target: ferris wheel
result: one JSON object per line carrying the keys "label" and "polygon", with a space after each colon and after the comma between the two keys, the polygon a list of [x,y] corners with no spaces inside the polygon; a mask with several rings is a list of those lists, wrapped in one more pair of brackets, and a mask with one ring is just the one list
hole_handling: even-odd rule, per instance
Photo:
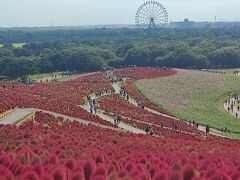
{"label": "ferris wheel", "polygon": [[158,2],[154,1],[150,1],[143,3],[138,9],[136,14],[135,21],[136,25],[140,28],[157,28],[166,27],[166,26],[168,22],[168,14],[164,6]]}

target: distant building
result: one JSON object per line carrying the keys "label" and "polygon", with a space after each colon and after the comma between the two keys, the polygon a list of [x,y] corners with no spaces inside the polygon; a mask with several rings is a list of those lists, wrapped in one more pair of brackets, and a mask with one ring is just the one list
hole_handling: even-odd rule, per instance
{"label": "distant building", "polygon": [[232,27],[240,27],[240,23],[239,21],[233,22],[209,22],[207,21],[203,22],[199,22],[189,21],[189,19],[185,18],[187,19],[183,19],[185,20],[181,22],[170,22],[169,24],[169,28],[177,28],[181,29],[194,28],[204,28],[208,27],[213,28]]}
{"label": "distant building", "polygon": [[189,28],[193,28],[194,22],[192,21],[188,21],[190,20],[186,18],[183,22],[171,22],[169,25],[170,28],[180,28],[184,29]]}

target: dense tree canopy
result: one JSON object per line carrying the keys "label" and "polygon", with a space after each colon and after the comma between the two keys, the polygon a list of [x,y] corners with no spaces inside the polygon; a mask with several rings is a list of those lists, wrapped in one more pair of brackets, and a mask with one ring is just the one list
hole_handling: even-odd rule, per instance
{"label": "dense tree canopy", "polygon": [[[102,29],[79,30],[63,29],[60,30],[56,29],[36,29],[0,30],[0,44],[2,44],[0,51],[0,76],[5,77],[14,78],[24,76],[33,73],[46,73],[58,71],[75,71],[80,72],[95,71],[107,66],[124,66],[128,65],[149,66],[162,66],[182,68],[219,68],[240,67],[240,29],[236,28],[229,28],[215,29],[211,28],[199,29],[164,29],[157,31],[145,31],[133,29],[110,29],[104,28]],[[21,47],[14,47],[12,43],[26,43]]]}
{"label": "dense tree canopy", "polygon": [[224,47],[216,50],[209,54],[208,59],[212,67],[239,67],[240,65],[240,47],[232,46],[234,47]]}

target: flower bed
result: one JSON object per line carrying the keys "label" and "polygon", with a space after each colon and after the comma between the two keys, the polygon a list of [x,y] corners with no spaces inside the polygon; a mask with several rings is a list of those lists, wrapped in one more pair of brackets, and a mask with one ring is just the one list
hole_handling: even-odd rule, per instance
{"label": "flower bed", "polygon": [[4,91],[3,86],[4,83],[7,91],[11,91],[18,92],[22,94],[28,94],[45,98],[58,100],[62,102],[65,102],[77,104],[84,104],[85,100],[83,99],[88,95],[94,93],[99,90],[112,90],[112,87],[110,81],[106,79],[103,73],[96,73],[84,76],[83,76],[77,79],[68,81],[52,83],[38,83],[31,86],[28,86],[18,83],[14,85],[14,89],[12,83],[6,82],[7,83],[0,82],[0,90]]}
{"label": "flower bed", "polygon": [[143,135],[136,135],[128,133],[117,132],[93,126],[84,126],[76,122],[72,122],[64,121],[60,118],[55,118],[50,115],[38,112],[34,120],[21,125],[19,129],[14,126],[0,126],[0,179],[30,179],[34,180],[43,179],[99,179],[103,180],[108,179],[207,179],[239,179],[240,158],[238,155],[240,151],[240,145],[234,142],[228,143],[224,142],[220,143],[209,140],[205,141],[201,140],[197,141],[167,138],[161,139]]}
{"label": "flower bed", "polygon": [[157,68],[138,67],[127,67],[129,68],[125,68],[117,69],[118,70],[114,71],[114,75],[119,76],[130,78],[135,80],[144,79],[150,79],[155,78],[168,76],[176,74],[177,72],[173,70],[169,70]]}
{"label": "flower bed", "polygon": [[80,107],[78,105],[85,103],[84,97],[99,90],[111,90],[112,88],[110,81],[106,80],[103,73],[96,73],[85,76],[83,76],[75,80],[65,82],[49,83],[38,83],[32,86],[28,86],[18,83],[13,85],[12,83],[8,82],[0,82],[0,99],[3,101],[0,101],[0,114],[8,110],[13,109],[16,107],[23,108],[34,108],[51,111],[62,114],[77,118],[86,120],[94,122],[113,127],[113,124],[102,119],[94,115],[89,113]]}

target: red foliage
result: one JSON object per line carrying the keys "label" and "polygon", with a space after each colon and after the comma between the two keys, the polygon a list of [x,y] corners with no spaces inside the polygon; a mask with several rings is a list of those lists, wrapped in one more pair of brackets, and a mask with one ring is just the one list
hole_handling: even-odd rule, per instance
{"label": "red foliage", "polygon": [[150,79],[160,77],[168,76],[176,74],[176,71],[172,70],[168,70],[156,68],[137,67],[127,67],[129,68],[124,68],[118,69],[113,73],[117,76],[119,76],[131,78],[136,80],[143,79]]}
{"label": "red foliage", "polygon": [[[43,122],[48,121],[48,128],[44,127],[45,124],[28,122],[23,125],[18,129],[14,126],[0,126],[0,137],[3,139],[7,137],[8,141],[0,141],[0,146],[3,150],[0,154],[0,171],[2,176],[7,176],[13,179],[13,177],[33,179],[69,179],[72,177],[74,179],[113,179],[122,178],[137,179],[141,178],[146,179],[152,178],[179,179],[188,179],[204,177],[208,178],[229,177],[238,178],[240,166],[239,161],[240,145],[238,141],[212,138],[207,140],[195,139],[184,139],[184,134],[179,134],[173,138],[167,136],[163,139],[156,138],[145,135],[136,135],[129,133],[122,133],[93,126],[83,126],[76,122],[64,122],[49,115],[39,112],[34,120],[41,118]],[[27,133],[29,136],[22,136]],[[191,147],[191,153],[188,152]]]}
{"label": "red foliage", "polygon": [[[112,88],[110,81],[104,80],[104,73],[97,73],[81,77],[75,80],[65,82],[49,83],[38,83],[32,86],[27,86],[20,84],[16,84],[13,88],[11,83],[7,82],[7,83],[0,82],[0,100],[4,99],[0,103],[0,113],[10,109],[14,109],[15,107],[22,108],[34,108],[46,110],[51,111],[62,114],[81,119],[87,120],[109,126],[113,126],[112,124],[94,115],[89,113],[80,107],[78,106],[84,103],[84,97],[90,94],[94,93],[99,90],[111,90]],[[5,85],[5,89],[3,88],[3,84]]]}
{"label": "red foliage", "polygon": [[[195,129],[182,122],[177,122],[170,118],[166,118],[159,115],[155,115],[140,108],[134,106],[114,95],[100,99],[100,105],[112,112],[120,114],[124,116],[123,121],[139,128],[144,129],[151,122],[155,132],[161,137],[153,137],[146,135],[138,135],[127,132],[120,132],[102,128],[91,125],[85,126],[77,122],[63,121],[64,120],[42,112],[37,112],[35,118],[26,122],[18,128],[14,125],[0,126],[0,179],[7,180],[19,179],[60,180],[70,179],[74,180],[117,179],[169,179],[173,180],[190,179],[240,179],[240,162],[240,145],[239,141],[221,138],[213,136],[206,136]],[[84,96],[94,92],[100,88],[108,88],[109,82],[102,78],[101,74],[97,73],[69,82],[65,87],[64,83],[44,84],[38,84],[32,87],[17,84],[14,89],[7,82],[6,89],[0,88],[0,98],[5,100],[0,102],[0,112],[17,107],[35,107],[53,111],[99,123],[110,125],[101,119],[94,116],[86,112],[78,106]],[[120,69],[118,73],[127,73],[131,77],[137,79],[145,77],[150,78],[174,74],[174,71],[153,70],[144,68]],[[178,127],[180,131],[174,131],[168,128],[172,122],[178,123]],[[159,127],[159,120],[164,120],[166,128]],[[75,100],[70,94],[75,91],[77,92]],[[94,80],[98,85],[90,85]],[[63,91],[70,93],[69,95]],[[46,93],[50,93],[49,97]]]}

